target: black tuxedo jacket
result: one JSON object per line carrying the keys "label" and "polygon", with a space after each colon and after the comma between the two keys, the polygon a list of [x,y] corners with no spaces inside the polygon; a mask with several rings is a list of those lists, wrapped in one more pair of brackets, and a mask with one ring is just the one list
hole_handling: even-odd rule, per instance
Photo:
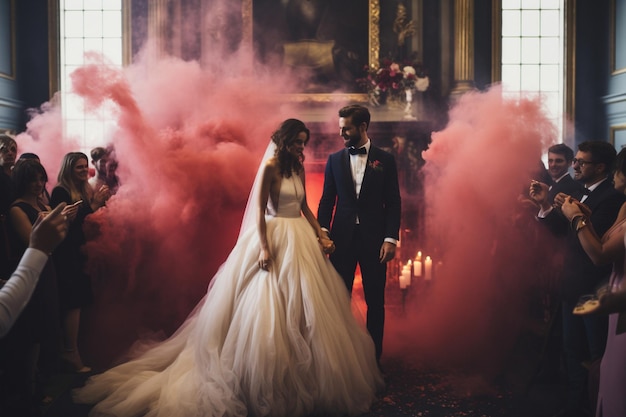
{"label": "black tuxedo jacket", "polygon": [[356,222],[358,216],[362,236],[368,245],[381,245],[386,237],[399,239],[399,232],[401,213],[401,202],[395,158],[389,153],[372,145],[367,156],[367,163],[359,196],[357,198],[350,167],[350,158],[348,150],[344,149],[330,155],[326,164],[323,191],[318,210],[318,218],[320,225],[330,231],[330,236],[338,248],[343,247],[350,244]]}
{"label": "black tuxedo jacket", "polygon": [[[568,221],[558,210],[552,210],[544,220],[555,233],[566,236],[566,252],[562,288],[563,299],[574,304],[581,295],[593,293],[609,276],[612,266],[608,265],[596,266],[587,255],[581,245],[576,233],[572,231]],[[584,202],[592,211],[590,219],[594,229],[600,238],[612,226],[622,205],[626,200],[626,196],[622,193],[616,191],[611,181],[607,179],[600,184],[597,188],[590,193]]]}
{"label": "black tuxedo jacket", "polygon": [[553,183],[551,187],[548,192],[548,199],[550,203],[554,203],[554,198],[557,194],[561,192],[571,196],[579,200],[581,199],[584,189],[584,185],[570,176],[569,174],[561,179],[558,183]]}

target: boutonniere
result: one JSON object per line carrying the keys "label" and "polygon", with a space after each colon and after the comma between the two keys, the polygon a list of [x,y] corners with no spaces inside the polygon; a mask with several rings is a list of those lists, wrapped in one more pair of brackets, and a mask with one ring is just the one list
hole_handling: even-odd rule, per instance
{"label": "boutonniere", "polygon": [[383,167],[382,163],[378,160],[374,160],[372,161],[368,161],[368,164],[369,168],[375,171],[379,171],[381,172],[383,171]]}

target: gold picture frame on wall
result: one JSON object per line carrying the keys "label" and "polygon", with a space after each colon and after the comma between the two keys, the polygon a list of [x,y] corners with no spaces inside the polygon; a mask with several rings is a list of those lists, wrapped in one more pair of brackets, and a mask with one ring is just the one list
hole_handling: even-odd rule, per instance
{"label": "gold picture frame on wall", "polygon": [[[367,34],[367,53],[367,59],[363,66],[367,65],[371,68],[377,68],[379,64],[380,38],[380,0],[350,0],[358,7],[367,7],[367,21],[360,22],[358,23],[366,26],[362,27]],[[332,92],[324,92],[306,91],[285,95],[289,101],[302,102],[314,102],[318,103],[333,102],[345,102],[349,101],[364,102],[368,100],[367,94],[355,91],[343,92],[340,89]],[[243,43],[255,51],[259,43],[259,39],[254,39],[255,33],[254,27],[255,15],[255,3],[260,11],[267,15],[275,16],[279,13],[273,10],[268,10],[267,2],[252,0],[243,0],[242,5],[243,33]],[[340,4],[347,0],[342,0],[334,4]],[[282,62],[289,62],[285,57]],[[278,5],[282,2],[276,2]]]}
{"label": "gold picture frame on wall", "polygon": [[14,80],[16,71],[15,42],[15,7],[14,0],[0,0],[0,30],[2,33],[0,36],[0,60],[0,77],[3,78]]}

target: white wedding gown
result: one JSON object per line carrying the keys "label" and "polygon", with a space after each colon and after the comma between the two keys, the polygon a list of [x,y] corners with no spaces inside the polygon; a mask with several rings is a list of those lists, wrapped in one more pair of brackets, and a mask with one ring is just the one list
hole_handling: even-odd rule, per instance
{"label": "white wedding gown", "polygon": [[270,272],[258,268],[259,239],[256,227],[243,232],[228,258],[217,272],[207,295],[179,330],[171,337],[137,358],[90,378],[84,387],[74,391],[74,402],[96,404],[89,416],[211,417],[218,416],[276,416],[293,417],[327,413],[356,415],[367,412],[377,392],[384,384],[375,360],[374,346],[370,337],[352,316],[349,296],[341,279],[319,247],[314,231],[299,210],[304,191],[300,178],[296,175],[282,180],[277,210],[268,203],[267,234],[274,260]]}

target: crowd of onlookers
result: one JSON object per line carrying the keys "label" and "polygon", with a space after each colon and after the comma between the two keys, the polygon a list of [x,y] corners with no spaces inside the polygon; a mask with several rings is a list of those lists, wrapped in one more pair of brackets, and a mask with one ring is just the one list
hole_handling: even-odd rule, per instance
{"label": "crowd of onlookers", "polygon": [[[0,340],[0,410],[14,417],[37,415],[41,405],[51,400],[42,393],[45,378],[62,369],[74,372],[89,372],[90,368],[83,363],[78,347],[78,335],[82,308],[90,304],[93,299],[90,277],[85,272],[86,255],[82,248],[85,242],[83,223],[88,215],[105,206],[106,202],[118,190],[117,162],[113,147],[96,147],[91,152],[91,163],[95,169],[90,170],[88,156],[81,152],[69,152],[62,158],[55,187],[51,190],[47,189],[48,175],[36,154],[24,153],[19,156],[17,142],[10,136],[0,134],[0,291],[19,267],[23,267],[22,258],[32,245],[33,228],[54,209],[61,206],[59,214],[67,224],[66,234],[49,254],[30,297],[14,322],[6,323],[8,331]],[[16,298],[16,288],[5,288],[8,297]],[[0,303],[0,308],[7,310],[11,306]]]}
{"label": "crowd of onlookers", "polygon": [[[563,407],[556,416],[563,417],[579,417],[595,415],[601,417],[626,416],[626,281],[624,277],[626,218],[626,149],[622,149],[618,154],[612,144],[604,141],[587,141],[579,144],[575,156],[573,150],[564,144],[554,145],[548,149],[548,178],[544,180],[532,180],[526,196],[535,205],[533,214],[542,227],[543,239],[552,242],[552,253],[559,255],[562,262],[551,266],[556,275],[557,290],[549,294],[550,318],[553,324],[547,336],[540,378],[546,379],[562,377],[566,389]],[[542,265],[543,269],[549,268],[547,263]]]}

